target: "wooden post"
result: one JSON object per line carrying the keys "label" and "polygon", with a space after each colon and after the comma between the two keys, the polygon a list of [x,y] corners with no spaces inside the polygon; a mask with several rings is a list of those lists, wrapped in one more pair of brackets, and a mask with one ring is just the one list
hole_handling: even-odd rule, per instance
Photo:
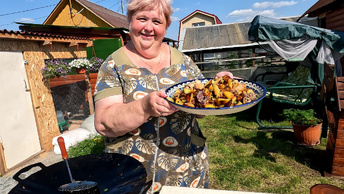
{"label": "wooden post", "polygon": [[85,74],[86,86],[87,91],[87,95],[89,106],[90,114],[91,116],[94,112],[93,98],[92,96],[91,83],[88,75]]}
{"label": "wooden post", "polygon": [[4,175],[6,173],[7,169],[6,161],[5,159],[4,152],[4,148],[2,144],[2,140],[1,139],[0,156],[0,175]]}

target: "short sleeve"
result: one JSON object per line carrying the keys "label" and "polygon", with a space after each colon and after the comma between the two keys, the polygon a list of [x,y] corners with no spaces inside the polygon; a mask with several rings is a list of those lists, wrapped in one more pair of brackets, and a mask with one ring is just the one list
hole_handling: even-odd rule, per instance
{"label": "short sleeve", "polygon": [[186,68],[187,70],[187,75],[188,79],[192,80],[197,78],[201,79],[204,78],[204,77],[201,71],[198,67],[193,61],[190,57],[184,54],[183,55],[184,59]]}
{"label": "short sleeve", "polygon": [[122,94],[122,89],[120,80],[116,72],[115,63],[111,55],[105,61],[100,68],[98,73],[97,82],[95,88],[94,96],[95,101],[111,96],[116,95]]}

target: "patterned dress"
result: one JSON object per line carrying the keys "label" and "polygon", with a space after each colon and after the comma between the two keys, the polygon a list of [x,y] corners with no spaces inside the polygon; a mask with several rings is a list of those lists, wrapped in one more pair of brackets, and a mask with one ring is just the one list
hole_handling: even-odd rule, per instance
{"label": "patterned dress", "polygon": [[[206,145],[204,144],[205,140],[199,128],[195,115],[190,114],[180,111],[178,111],[173,114],[165,117],[151,117],[137,129],[121,137],[113,138],[107,138],[107,151],[128,155],[133,157],[141,162],[144,166],[147,172],[147,179],[152,180],[154,176],[154,191],[159,191],[162,185],[204,188],[208,188],[209,177],[208,158],[208,151]],[[166,89],[176,83],[203,77],[198,67],[193,63],[191,59],[174,48],[170,47],[171,55],[171,66],[162,69],[159,73],[154,74],[145,68],[139,67],[133,64],[122,48],[111,54],[99,70],[95,94],[95,101],[109,96],[122,94],[124,98],[124,104],[141,98],[148,94],[149,92]]]}

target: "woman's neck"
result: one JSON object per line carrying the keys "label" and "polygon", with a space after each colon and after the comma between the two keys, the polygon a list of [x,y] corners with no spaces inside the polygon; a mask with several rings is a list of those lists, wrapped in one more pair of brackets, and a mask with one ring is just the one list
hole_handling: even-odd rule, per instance
{"label": "woman's neck", "polygon": [[129,42],[130,46],[134,52],[142,58],[148,60],[154,60],[155,58],[159,58],[163,49],[163,42],[161,45],[153,47],[151,47],[147,49],[143,49],[139,47],[135,47],[133,42]]}
{"label": "woman's neck", "polygon": [[170,62],[169,49],[166,49],[164,44],[155,52],[152,50],[144,50],[146,51],[150,51],[149,55],[153,57],[152,58],[148,58],[146,57],[136,49],[132,43],[131,42],[126,45],[126,49],[131,53],[129,53],[132,61],[136,66],[143,67],[150,70],[152,73],[156,73],[160,71],[162,68],[170,66]]}

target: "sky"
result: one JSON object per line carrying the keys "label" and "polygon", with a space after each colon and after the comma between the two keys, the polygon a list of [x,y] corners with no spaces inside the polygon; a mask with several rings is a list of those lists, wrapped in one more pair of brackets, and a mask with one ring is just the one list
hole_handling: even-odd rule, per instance
{"label": "sky", "polygon": [[[172,5],[174,12],[171,17],[173,22],[167,31],[166,37],[176,40],[178,39],[179,24],[180,20],[184,18],[196,10],[200,10],[217,16],[222,23],[234,23],[251,21],[257,15],[262,15],[270,17],[279,18],[293,16],[300,16],[319,0],[285,0],[281,1],[271,0],[265,1],[267,0],[173,0],[171,5]],[[0,29],[15,30],[13,31],[19,30],[19,25],[14,23],[15,22],[42,24],[58,3],[60,0],[10,0],[0,6]],[[126,0],[89,0],[92,2],[116,12],[126,14],[125,7]],[[123,13],[122,10],[122,3],[123,5]]]}

